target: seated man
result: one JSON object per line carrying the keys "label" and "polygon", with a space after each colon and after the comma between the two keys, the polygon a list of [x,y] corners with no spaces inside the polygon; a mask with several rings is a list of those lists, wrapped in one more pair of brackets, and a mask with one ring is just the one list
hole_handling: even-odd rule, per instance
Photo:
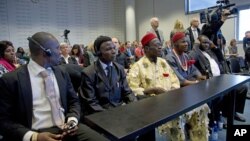
{"label": "seated man", "polygon": [[168,62],[175,72],[177,76],[179,79],[181,86],[186,86],[188,85],[197,83],[199,80],[203,80],[207,78],[206,77],[201,75],[201,74],[197,68],[192,64],[194,64],[194,60],[191,60],[189,56],[185,53],[187,51],[188,45],[188,44],[185,38],[185,34],[180,32],[177,32],[174,37],[176,38],[172,38],[174,44],[172,52],[169,53],[166,57],[167,62]]}
{"label": "seated man", "polygon": [[70,46],[66,43],[61,43],[60,46],[61,56],[61,60],[60,64],[77,64],[78,66],[78,63],[76,59],[76,58],[73,57],[69,55],[69,47],[67,46]]}
{"label": "seated man", "polygon": [[[188,44],[185,37],[185,34],[181,32],[178,32],[173,35],[172,39],[173,45],[173,49],[171,53],[167,55],[166,59],[177,75],[180,81],[181,86],[186,86],[191,85],[197,83],[201,80],[205,80],[207,76],[203,76],[195,66],[193,60],[190,60],[188,55],[184,52],[188,49]],[[208,140],[208,114],[210,110],[207,104],[205,104],[197,108],[186,114],[187,119],[187,125],[189,133],[190,139],[193,141],[195,140],[206,141]],[[200,119],[198,122],[194,120],[196,119]]]}
{"label": "seated man", "polygon": [[[141,98],[148,97],[160,94],[180,87],[179,81],[177,77],[172,69],[165,60],[159,57],[162,53],[162,49],[161,44],[159,40],[155,34],[151,33],[147,33],[142,39],[141,42],[143,46],[145,54],[141,59],[132,66],[128,74],[128,79],[129,85],[137,97]],[[179,119],[167,123],[167,127],[168,131],[175,131],[177,132],[168,132],[168,135],[170,135],[172,140],[185,141],[184,132],[184,128],[180,125],[182,125],[181,118],[177,118]],[[160,132],[162,131],[161,129],[165,129],[165,126],[160,128]],[[148,138],[144,140],[152,140],[154,139]]]}
{"label": "seated man", "polygon": [[[202,74],[207,76],[207,78],[218,76],[221,74],[226,73],[226,69],[219,63],[218,59],[214,53],[211,49],[212,46],[215,49],[219,49],[211,45],[211,41],[204,35],[200,35],[198,38],[199,42],[195,44],[193,49],[190,53],[189,55],[194,59],[195,59],[195,66],[199,69]],[[224,110],[223,114],[227,117],[228,111],[227,105],[231,103],[228,103],[227,95],[226,97],[223,97],[223,102],[218,99],[213,100],[211,105],[210,107],[212,111],[211,115],[212,121],[214,120],[218,120],[219,115],[219,111]],[[235,111],[241,113],[245,112],[244,111],[245,102],[246,98],[247,89],[244,85],[241,87],[236,89],[237,94],[236,97],[236,102]],[[241,121],[245,122],[245,119],[238,114],[236,113],[235,115],[235,119]],[[224,105],[224,108],[220,107]]]}
{"label": "seated man", "polygon": [[50,141],[52,140],[57,141],[61,140],[70,141],[72,140],[77,141],[82,141],[86,140],[97,141],[107,140],[105,138],[86,126],[78,123],[80,116],[80,103],[70,81],[69,75],[56,66],[60,62],[59,43],[55,37],[49,33],[43,32],[39,32],[28,38],[29,42],[29,47],[31,54],[30,64],[22,66],[17,70],[7,74],[0,78],[0,132],[6,141]]}
{"label": "seated man", "polygon": [[122,105],[126,103],[129,103],[137,100],[134,94],[128,85],[123,67],[114,61],[116,54],[115,50],[115,46],[112,41],[110,37],[104,36],[100,36],[95,40],[94,45],[95,51],[98,56],[98,60],[88,67],[83,70],[82,75],[82,83],[80,87],[80,100],[87,103],[87,105],[83,105],[82,109],[87,108],[88,113],[84,114],[90,114],[96,112],[104,111],[104,110]]}

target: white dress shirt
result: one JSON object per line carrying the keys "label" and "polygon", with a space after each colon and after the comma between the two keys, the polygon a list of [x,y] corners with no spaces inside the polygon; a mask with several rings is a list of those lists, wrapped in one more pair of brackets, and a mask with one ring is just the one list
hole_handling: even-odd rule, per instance
{"label": "white dress shirt", "polygon": [[210,65],[213,76],[219,76],[220,74],[220,70],[218,65],[214,59],[207,53],[203,51],[202,50],[203,55],[209,60]]}
{"label": "white dress shirt", "polygon": [[195,28],[191,27],[191,28],[194,38],[195,41],[198,37],[198,32],[197,28]]}
{"label": "white dress shirt", "polygon": [[[40,73],[41,72],[45,70],[45,68],[44,68],[35,62],[31,59],[30,60],[30,61],[28,65],[27,65],[30,78],[32,93],[33,102],[32,125],[32,129],[36,130],[38,129],[49,128],[55,126],[57,126],[53,123],[52,119],[51,108],[49,101],[46,96],[45,89],[44,81]],[[52,79],[54,83],[55,92],[58,97],[58,101],[60,101],[60,94],[58,84],[55,76],[53,70],[51,74],[52,75]],[[35,132],[31,131],[29,131],[23,136],[23,141],[30,141],[31,136]],[[78,120],[74,117],[70,117],[69,116],[68,121],[73,120],[78,124]],[[64,110],[61,106],[62,112],[64,112]],[[50,69],[52,68],[47,68]]]}

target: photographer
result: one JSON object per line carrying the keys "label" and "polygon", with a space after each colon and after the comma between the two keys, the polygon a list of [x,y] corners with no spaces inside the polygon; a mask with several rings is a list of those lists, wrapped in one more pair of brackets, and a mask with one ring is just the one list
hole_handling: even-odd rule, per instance
{"label": "photographer", "polygon": [[243,47],[245,54],[248,47],[249,49],[250,45],[250,31],[246,31],[245,33],[245,37],[243,39]]}

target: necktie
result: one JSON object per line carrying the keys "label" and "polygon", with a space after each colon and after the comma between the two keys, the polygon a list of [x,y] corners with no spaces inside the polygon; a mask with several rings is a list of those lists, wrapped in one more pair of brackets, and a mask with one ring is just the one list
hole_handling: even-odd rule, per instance
{"label": "necktie", "polygon": [[61,128],[64,123],[65,116],[64,115],[63,111],[64,111],[60,104],[59,98],[58,94],[57,96],[56,94],[53,81],[51,76],[47,70],[40,72],[40,74],[43,78],[44,79],[45,89],[46,95],[49,101],[51,108],[52,120],[55,125],[60,128]]}
{"label": "necktie", "polygon": [[111,84],[112,76],[112,66],[108,65],[107,66],[106,68],[107,72],[107,77],[109,80],[110,85]]}
{"label": "necktie", "polygon": [[155,31],[157,36],[161,43],[161,37],[160,39],[159,31],[157,30]]}

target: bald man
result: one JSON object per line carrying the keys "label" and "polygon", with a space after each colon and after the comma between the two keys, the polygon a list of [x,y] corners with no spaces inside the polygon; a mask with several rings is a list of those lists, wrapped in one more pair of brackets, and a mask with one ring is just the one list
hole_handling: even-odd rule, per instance
{"label": "bald man", "polygon": [[187,29],[189,32],[189,36],[191,43],[191,50],[192,50],[194,42],[195,42],[196,39],[197,41],[198,35],[199,37],[201,30],[200,32],[199,26],[199,22],[198,18],[195,17],[191,19],[190,23],[190,27],[187,28]]}
{"label": "bald man", "polygon": [[159,40],[162,45],[164,43],[164,39],[163,32],[162,31],[158,29],[159,25],[159,21],[158,17],[154,17],[150,19],[150,23],[152,28],[146,33],[150,32],[155,34]]}
{"label": "bald man", "polygon": [[73,88],[68,74],[56,66],[60,61],[59,44],[56,38],[49,33],[43,32],[39,32],[28,38],[31,57],[29,64],[21,67],[16,71],[7,74],[0,79],[0,132],[6,141],[59,141],[63,140],[67,141],[71,140],[78,141],[86,141],[84,140],[93,141],[106,140],[106,139],[86,126],[78,123],[80,116],[80,106],[78,98]]}

